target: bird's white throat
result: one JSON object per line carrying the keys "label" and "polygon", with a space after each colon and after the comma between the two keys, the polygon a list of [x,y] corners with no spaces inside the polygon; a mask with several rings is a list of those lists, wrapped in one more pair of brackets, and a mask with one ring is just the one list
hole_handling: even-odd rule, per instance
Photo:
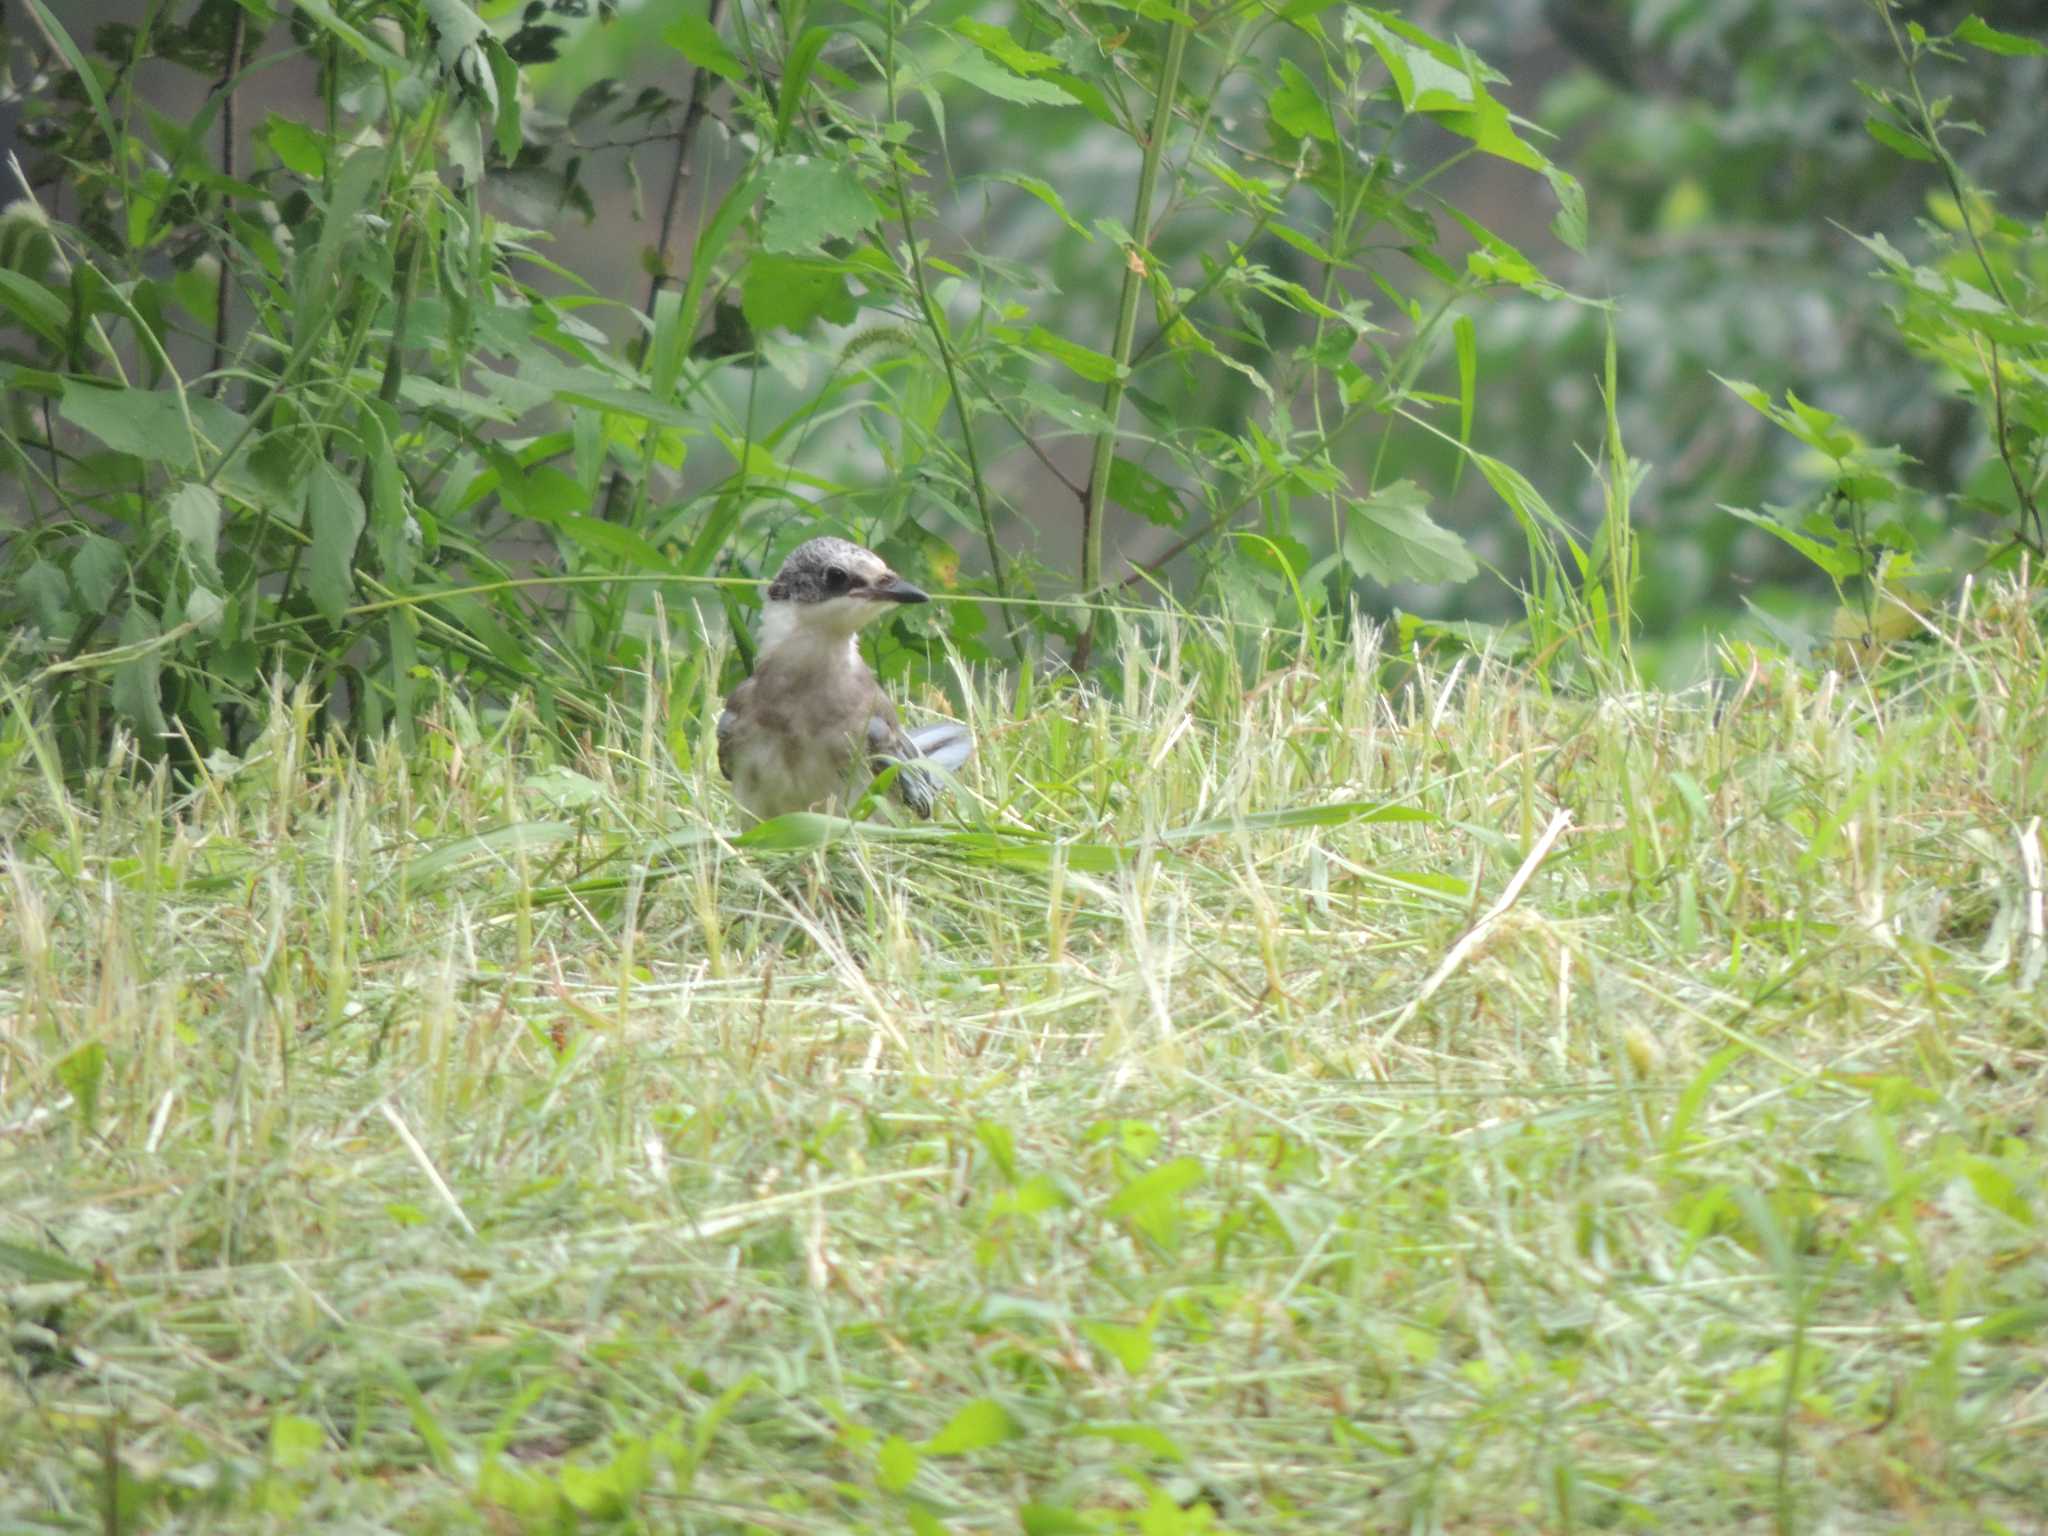
{"label": "bird's white throat", "polygon": [[859,662],[857,632],[863,623],[876,615],[876,604],[837,598],[822,603],[800,604],[783,599],[764,602],[759,647],[760,660],[784,655],[810,666],[850,665]]}

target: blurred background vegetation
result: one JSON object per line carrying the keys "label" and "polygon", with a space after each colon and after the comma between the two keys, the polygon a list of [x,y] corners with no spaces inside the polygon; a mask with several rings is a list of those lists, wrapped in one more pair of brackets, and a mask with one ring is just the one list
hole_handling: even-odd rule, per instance
{"label": "blurred background vegetation", "polygon": [[1968,571],[2037,554],[2048,393],[2048,160],[2038,150],[2048,66],[2035,5],[1801,0],[1440,0],[1383,9],[1312,4],[728,4],[721,0],[5,0],[9,208],[0,229],[0,364],[7,372],[0,609],[6,668],[52,700],[66,748],[89,757],[117,722],[174,751],[235,750],[274,673],[311,678],[354,725],[410,729],[416,687],[432,671],[535,696],[549,719],[593,719],[695,613],[738,652],[688,647],[663,684],[679,721],[743,668],[752,581],[821,525],[853,534],[957,600],[881,636],[883,669],[932,673],[941,636],[970,660],[1093,661],[1094,611],[1171,599],[1264,623],[1405,615],[1403,638],[1492,643],[1586,677],[1695,677],[1724,635],[1801,651],[1830,633],[1885,639],[1880,598],[1931,602]]}

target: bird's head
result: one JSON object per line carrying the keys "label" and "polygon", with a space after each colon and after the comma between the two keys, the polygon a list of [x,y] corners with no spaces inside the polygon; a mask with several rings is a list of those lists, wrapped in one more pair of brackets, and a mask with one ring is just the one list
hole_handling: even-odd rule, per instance
{"label": "bird's head", "polygon": [[896,575],[877,554],[836,536],[811,539],[791,552],[765,593],[763,649],[771,647],[781,636],[800,631],[812,636],[848,637],[895,605],[929,602],[928,594]]}

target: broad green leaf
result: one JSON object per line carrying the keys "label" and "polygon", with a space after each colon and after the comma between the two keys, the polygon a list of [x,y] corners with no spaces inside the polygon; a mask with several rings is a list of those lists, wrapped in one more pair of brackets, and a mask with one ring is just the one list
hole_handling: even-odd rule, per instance
{"label": "broad green leaf", "polygon": [[71,560],[69,571],[72,584],[88,611],[105,612],[111,608],[114,596],[127,577],[127,559],[121,545],[99,534],[88,534],[81,541]]}
{"label": "broad green leaf", "polygon": [[923,1449],[929,1455],[956,1455],[989,1447],[1010,1438],[1016,1431],[1003,1407],[991,1399],[983,1398],[971,1402],[956,1413],[940,1431],[924,1444]]}
{"label": "broad green leaf", "polygon": [[187,395],[182,402],[176,391],[98,386],[73,377],[65,379],[59,413],[113,449],[167,467],[192,472],[201,468],[201,452],[211,457],[241,434],[245,419],[205,396]]}
{"label": "broad green leaf", "polygon": [[1204,1176],[1201,1164],[1190,1156],[1167,1162],[1130,1180],[1105,1206],[1107,1216],[1125,1218],[1140,1232],[1163,1245],[1170,1240],[1179,1222],[1182,1195],[1200,1184]]}
{"label": "broad green leaf", "polygon": [[803,156],[774,159],[764,174],[771,207],[762,224],[762,245],[771,254],[818,253],[826,240],[851,239],[876,223],[881,213],[851,165]]}
{"label": "broad green leaf", "polygon": [[1267,100],[1268,111],[1277,125],[1295,138],[1314,138],[1333,143],[1336,139],[1335,127],[1327,106],[1313,84],[1298,66],[1283,59],[1279,65],[1281,84]]}
{"label": "broad green leaf", "polygon": [[272,112],[263,127],[263,138],[284,166],[302,177],[317,179],[324,176],[328,162],[327,147],[324,138],[293,119]]}
{"label": "broad green leaf", "polygon": [[365,524],[367,514],[356,489],[329,463],[316,464],[307,488],[306,520],[310,543],[307,554],[306,581],[308,594],[323,616],[338,623],[354,598],[354,559],[357,542]]}
{"label": "broad green leaf", "polygon": [[1109,476],[1108,495],[1120,505],[1156,525],[1171,527],[1179,526],[1185,514],[1171,486],[1147,469],[1120,456],[1112,460]]}
{"label": "broad green leaf", "polygon": [[662,40],[682,54],[691,64],[735,83],[743,83],[748,75],[743,61],[734,54],[704,15],[684,11],[661,34]]}
{"label": "broad green leaf", "polygon": [[25,600],[36,625],[48,637],[66,637],[72,632],[74,617],[70,607],[71,588],[62,570],[48,560],[38,559],[20,577],[18,591]]}
{"label": "broad green leaf", "polygon": [[664,572],[672,570],[670,561],[642,535],[631,528],[587,516],[569,516],[549,521],[582,548],[614,557],[642,570]]}
{"label": "broad green leaf", "polygon": [[1347,564],[1358,574],[1386,585],[1402,582],[1464,582],[1477,574],[1478,566],[1458,534],[1435,523],[1428,514],[1428,496],[1415,483],[1404,479],[1393,483],[1365,498],[1349,501],[1343,528],[1343,552]]}
{"label": "broad green leaf", "polygon": [[116,712],[129,722],[143,739],[154,743],[168,732],[160,701],[161,648],[153,643],[160,637],[161,629],[155,617],[138,601],[130,601],[123,615],[118,633],[121,648],[135,650],[115,665],[111,682],[111,701]]}
{"label": "broad green leaf", "polygon": [[760,254],[747,266],[742,297],[742,312],[757,333],[777,328],[800,333],[821,317],[835,324],[848,325],[858,316],[858,306],[848,289],[844,269],[837,264],[811,259]]}
{"label": "broad green leaf", "polygon": [[890,1434],[877,1450],[876,1484],[884,1493],[902,1493],[914,1481],[921,1460],[919,1451],[900,1435]]}
{"label": "broad green leaf", "polygon": [[209,574],[216,573],[218,544],[222,521],[222,508],[218,495],[208,486],[195,482],[188,482],[177,487],[165,501],[166,516],[187,552],[201,570]]}
{"label": "broad green leaf", "polygon": [[1099,1322],[1082,1323],[1082,1330],[1086,1337],[1108,1356],[1116,1360],[1126,1374],[1133,1376],[1141,1374],[1150,1361],[1153,1353],[1153,1329],[1150,1323],[1138,1328]]}

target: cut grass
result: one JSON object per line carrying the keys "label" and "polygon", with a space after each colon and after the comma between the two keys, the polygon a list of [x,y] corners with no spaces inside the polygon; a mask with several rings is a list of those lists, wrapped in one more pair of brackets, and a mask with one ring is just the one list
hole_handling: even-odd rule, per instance
{"label": "cut grass", "polygon": [[22,698],[0,722],[0,1282],[11,1356],[0,1384],[0,1524],[9,1529],[645,1529],[704,1531],[2035,1530],[2048,1500],[2048,1027],[2040,817],[2048,805],[2048,673],[2036,613],[1999,591],[1881,683],[1757,660],[1717,690],[1569,700],[1485,659],[1439,669],[1315,635],[1251,660],[1192,624],[1132,630],[1102,692],[964,680],[980,752],[936,833],[789,820],[734,848],[729,803],[692,747],[713,700],[675,698],[566,759],[520,710],[488,721],[445,698],[414,757],[333,750],[304,699],[278,699],[258,747],[179,788],[124,761],[66,788]]}

